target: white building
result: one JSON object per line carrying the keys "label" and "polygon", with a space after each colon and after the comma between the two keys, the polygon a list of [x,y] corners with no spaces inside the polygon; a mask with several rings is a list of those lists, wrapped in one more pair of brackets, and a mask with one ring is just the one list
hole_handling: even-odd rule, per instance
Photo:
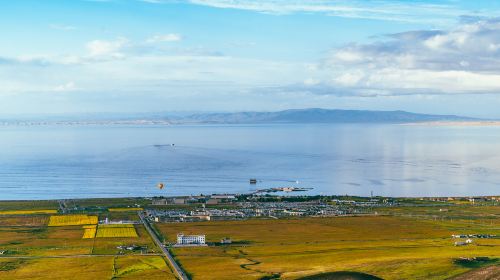
{"label": "white building", "polygon": [[182,233],[181,233],[177,235],[177,245],[191,245],[189,244],[204,245],[205,243],[205,235],[185,235]]}

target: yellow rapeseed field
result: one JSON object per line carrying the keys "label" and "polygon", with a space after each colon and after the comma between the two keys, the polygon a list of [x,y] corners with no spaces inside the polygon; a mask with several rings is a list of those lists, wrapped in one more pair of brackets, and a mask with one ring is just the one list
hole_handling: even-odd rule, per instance
{"label": "yellow rapeseed field", "polygon": [[99,225],[97,229],[96,237],[98,238],[119,237],[138,237],[135,227],[132,225]]}
{"label": "yellow rapeseed field", "polygon": [[97,230],[97,225],[86,225],[88,226],[83,226],[84,232],[82,239],[88,239],[95,238]]}
{"label": "yellow rapeseed field", "polygon": [[134,228],[134,225],[132,224],[103,224],[99,226],[101,227],[112,228],[112,227],[121,228]]}
{"label": "yellow rapeseed field", "polygon": [[57,210],[51,209],[44,209],[40,210],[14,210],[0,211],[0,215],[21,215],[40,214],[56,214],[57,212]]}
{"label": "yellow rapeseed field", "polygon": [[61,226],[82,225],[88,225],[97,224],[98,220],[98,216],[80,215],[55,215],[50,217],[49,221],[48,226]]}
{"label": "yellow rapeseed field", "polygon": [[134,207],[130,208],[109,208],[108,211],[111,212],[121,212],[138,211],[142,211],[143,209],[144,208],[137,207]]}

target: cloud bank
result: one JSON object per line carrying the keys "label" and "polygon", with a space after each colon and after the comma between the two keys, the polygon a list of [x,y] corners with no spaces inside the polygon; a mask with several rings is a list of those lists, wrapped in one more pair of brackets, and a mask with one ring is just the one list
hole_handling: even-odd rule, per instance
{"label": "cloud bank", "polygon": [[[358,44],[354,43],[331,51],[327,58],[321,63],[322,69],[328,73],[328,77],[321,80],[322,84],[332,87],[332,92],[336,92],[344,88],[361,95],[396,95],[419,94],[472,94],[481,93],[496,94],[500,93],[500,19],[496,18],[469,23],[464,23],[451,30],[434,30],[414,31],[387,35],[383,40],[367,44]],[[324,87],[321,92],[325,92]]]}
{"label": "cloud bank", "polygon": [[[456,21],[459,17],[468,13],[453,1],[439,1],[438,4],[427,3],[422,1],[389,1],[385,0],[375,1],[365,1],[355,0],[351,1],[343,0],[187,0],[188,3],[222,9],[234,9],[251,11],[269,14],[281,15],[285,15],[297,13],[319,13],[331,16],[358,19],[366,19],[390,21],[433,24],[440,26],[448,26]],[[169,3],[173,1],[169,0],[141,0],[140,1],[154,4]],[[486,11],[476,10],[474,17],[481,16],[492,16],[491,11]]]}
{"label": "cloud bank", "polygon": [[[356,105],[361,100],[383,98],[406,98],[410,100],[443,96],[488,94],[495,97],[500,96],[500,19],[468,18],[458,25],[449,29],[421,30],[385,35],[369,43],[352,43],[329,51],[321,61],[300,62],[228,56],[217,50],[182,45],[186,39],[180,34],[173,33],[157,34],[138,41],[123,37],[90,40],[74,53],[48,56],[0,57],[0,99],[12,101],[46,99],[56,99],[81,100],[67,104],[103,103],[112,100],[127,100],[131,103],[156,104],[160,109],[162,100],[180,100],[194,104],[189,109],[210,104],[233,109],[236,103],[260,104],[276,104],[275,108],[285,108],[299,104],[303,106],[316,106],[327,103],[329,97],[347,100],[357,100],[350,103]],[[30,96],[25,99],[12,96]]]}

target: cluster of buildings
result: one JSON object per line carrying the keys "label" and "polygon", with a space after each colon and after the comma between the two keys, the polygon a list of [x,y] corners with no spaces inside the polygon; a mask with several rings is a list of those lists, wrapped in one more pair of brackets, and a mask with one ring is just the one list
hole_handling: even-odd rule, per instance
{"label": "cluster of buildings", "polygon": [[458,239],[467,239],[464,241],[455,241],[454,244],[456,246],[464,246],[469,245],[473,243],[473,239],[471,238],[484,239],[496,238],[496,235],[484,234],[455,234],[451,236],[453,237],[451,238]]}
{"label": "cluster of buildings", "polygon": [[208,208],[203,205],[200,209],[188,210],[176,209],[172,210],[168,209],[146,209],[146,215],[151,221],[158,222],[183,222],[202,221],[225,220],[237,220],[258,217],[266,217],[275,218],[301,216],[338,216],[358,214],[368,214],[369,209],[361,207],[355,207],[351,204],[335,204],[317,201],[301,202],[263,202],[249,201],[247,202],[237,202],[226,208]]}
{"label": "cluster of buildings", "polygon": [[495,238],[497,237],[496,235],[486,234],[459,234],[457,235],[452,235],[452,238],[470,238],[487,239]]}
{"label": "cluster of buildings", "polygon": [[349,214],[353,214],[355,210],[351,207],[345,207],[317,201],[311,201],[309,202],[245,202],[239,203],[242,212],[251,217],[277,217],[275,218],[293,216],[339,216]]}
{"label": "cluster of buildings", "polygon": [[238,210],[228,209],[208,209],[204,208],[190,211],[186,210],[166,210],[150,209],[146,210],[147,217],[148,217],[155,222],[187,222],[202,221],[225,220],[233,220],[242,219],[246,217],[244,213]]}
{"label": "cluster of buildings", "polygon": [[361,207],[367,207],[388,206],[393,206],[399,204],[392,199],[388,198],[371,198],[371,199],[364,201],[347,200],[337,199],[332,199],[331,202],[341,205],[349,205]]}
{"label": "cluster of buildings", "polygon": [[423,197],[419,199],[422,200],[439,202],[443,202],[462,201],[468,201],[472,203],[493,202],[500,202],[500,197],[498,196],[482,196],[478,197]]}
{"label": "cluster of buildings", "polygon": [[215,194],[211,195],[187,196],[174,197],[160,198],[154,198],[152,201],[152,205],[178,205],[193,204],[197,204],[202,203],[208,205],[216,205],[222,203],[231,203],[237,200],[237,195],[231,194]]}

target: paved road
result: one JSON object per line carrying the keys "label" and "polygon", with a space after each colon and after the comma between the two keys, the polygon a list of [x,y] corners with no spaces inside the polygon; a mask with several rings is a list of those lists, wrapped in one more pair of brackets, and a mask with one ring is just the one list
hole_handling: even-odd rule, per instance
{"label": "paved road", "polygon": [[186,275],[170,253],[163,245],[160,241],[156,233],[152,230],[151,226],[148,221],[144,218],[144,215],[140,212],[139,211],[139,216],[146,229],[154,241],[157,245],[162,251],[171,265],[171,266],[175,271],[178,277],[182,280],[189,280],[189,277]]}

